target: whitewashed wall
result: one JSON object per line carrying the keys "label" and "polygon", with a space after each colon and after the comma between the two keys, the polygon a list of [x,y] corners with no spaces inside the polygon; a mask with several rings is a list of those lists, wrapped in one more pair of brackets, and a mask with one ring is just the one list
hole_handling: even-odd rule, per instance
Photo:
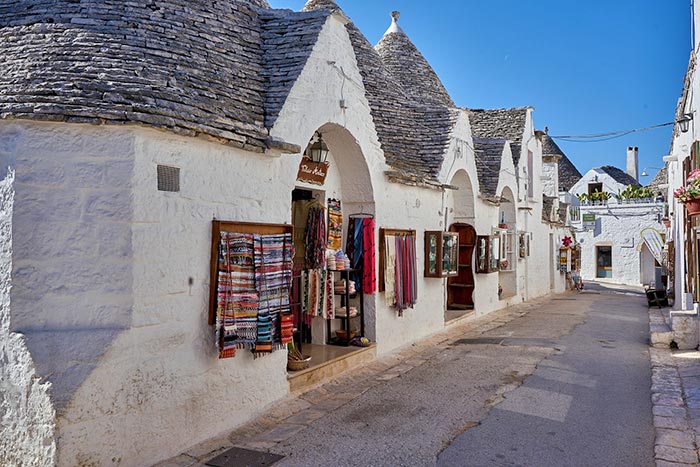
{"label": "whitewashed wall", "polygon": [[8,467],[23,465],[50,466],[55,463],[56,453],[55,430],[55,411],[49,397],[50,384],[37,375],[35,366],[22,335],[11,331],[11,309],[12,263],[13,245],[12,240],[15,170],[18,143],[21,139],[23,131],[21,126],[0,121],[0,363],[0,439],[0,464]]}
{"label": "whitewashed wall", "polygon": [[588,187],[589,183],[603,183],[603,191],[608,192],[614,195],[621,191],[623,191],[627,186],[618,182],[603,170],[591,169],[575,184],[572,187],[569,191],[572,195],[588,194]]}
{"label": "whitewashed wall", "polygon": [[640,235],[643,229],[649,227],[663,230],[663,226],[659,222],[659,218],[663,213],[663,205],[656,203],[647,203],[643,204],[611,204],[607,206],[581,206],[581,213],[591,213],[596,215],[596,226],[594,230],[579,230],[577,234],[582,247],[581,252],[581,275],[584,280],[591,280],[596,279],[596,246],[612,246],[612,278],[600,278],[600,280],[617,283],[637,285],[641,283],[641,248],[642,241]]}

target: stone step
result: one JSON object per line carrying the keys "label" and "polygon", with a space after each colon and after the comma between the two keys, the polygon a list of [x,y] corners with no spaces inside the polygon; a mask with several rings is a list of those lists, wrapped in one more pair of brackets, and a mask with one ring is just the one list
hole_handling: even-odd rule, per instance
{"label": "stone step", "polygon": [[292,394],[297,394],[310,389],[322,383],[332,379],[345,372],[373,362],[376,358],[377,353],[376,344],[366,347],[354,347],[351,352],[314,365],[307,369],[291,373],[288,376],[289,389]]}
{"label": "stone step", "polygon": [[651,345],[654,347],[663,348],[669,348],[674,338],[670,325],[670,318],[667,318],[668,314],[668,310],[651,308],[649,309]]}

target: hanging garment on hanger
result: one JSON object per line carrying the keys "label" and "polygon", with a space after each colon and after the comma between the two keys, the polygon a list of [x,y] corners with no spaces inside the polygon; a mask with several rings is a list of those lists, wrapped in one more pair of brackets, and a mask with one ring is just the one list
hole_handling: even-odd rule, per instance
{"label": "hanging garment on hanger", "polygon": [[313,200],[297,200],[292,203],[292,221],[294,228],[294,243],[295,257],[294,262],[302,268],[305,256],[305,235],[308,219],[309,211],[314,202]]}
{"label": "hanging garment on hanger", "polygon": [[236,349],[255,342],[257,334],[258,295],[255,288],[254,255],[254,237],[250,234],[220,232],[217,286],[217,307],[216,320],[217,342],[219,350],[219,358],[227,358],[234,357]]}
{"label": "hanging garment on hanger", "polygon": [[375,223],[373,218],[365,218],[361,220],[363,225],[362,256],[362,290],[364,294],[373,294],[376,290],[377,286],[376,265],[375,227]]}
{"label": "hanging garment on hanger", "polygon": [[340,200],[328,199],[328,248],[335,250],[340,250],[342,247],[342,230],[343,218]]}
{"label": "hanging garment on hanger", "polygon": [[386,297],[386,301],[389,306],[396,306],[396,240],[394,236],[387,235],[385,238],[385,253],[384,272]]}
{"label": "hanging garment on hanger", "polygon": [[255,348],[255,352],[270,352],[281,345],[281,339],[278,333],[280,314],[291,312],[290,301],[293,249],[292,244],[293,240],[290,234],[259,235],[254,234],[254,253],[256,288],[259,295],[258,316],[258,334]]}
{"label": "hanging garment on hanger", "polygon": [[305,269],[321,269],[325,268],[325,262],[327,241],[326,224],[326,215],[325,208],[317,202],[310,208],[305,233]]}
{"label": "hanging garment on hanger", "polygon": [[416,244],[414,235],[395,235],[391,242],[387,243],[387,248],[392,242],[394,245],[394,285],[395,305],[398,311],[399,316],[403,316],[404,311],[408,308],[412,308],[417,301],[417,275],[416,252]]}

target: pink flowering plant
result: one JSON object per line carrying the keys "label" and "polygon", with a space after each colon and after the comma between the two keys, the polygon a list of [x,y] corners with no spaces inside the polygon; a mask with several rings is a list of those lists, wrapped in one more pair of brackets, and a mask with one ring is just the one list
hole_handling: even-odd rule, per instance
{"label": "pink flowering plant", "polygon": [[682,203],[686,203],[692,200],[699,199],[700,197],[700,169],[695,169],[689,173],[686,185],[679,188],[674,191],[674,198],[678,199]]}

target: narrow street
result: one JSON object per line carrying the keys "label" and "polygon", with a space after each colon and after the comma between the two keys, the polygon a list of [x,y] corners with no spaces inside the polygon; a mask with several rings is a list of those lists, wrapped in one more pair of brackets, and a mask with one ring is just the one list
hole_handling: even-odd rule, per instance
{"label": "narrow street", "polygon": [[[307,393],[284,402],[248,426],[162,465],[185,465],[188,458],[205,462],[231,445],[285,456],[275,466],[558,466],[654,466],[654,435],[650,392],[651,376],[648,347],[648,312],[642,295],[593,285],[582,294],[570,293],[504,310],[465,324],[458,325],[401,353],[379,361]],[[218,442],[222,447],[202,457],[203,450],[216,448]]]}
{"label": "narrow street", "polygon": [[[552,343],[560,350],[540,362],[536,371],[517,389],[507,394],[504,401],[495,407],[481,424],[457,437],[439,457],[438,466],[469,466],[653,466],[653,434],[648,347],[648,316],[641,297],[601,294],[576,303],[576,307],[583,305],[585,323],[576,327],[572,333]],[[519,336],[506,342],[517,345],[519,340],[533,334],[525,317],[496,330],[489,334]],[[556,301],[564,310],[573,301]],[[555,320],[559,319],[559,311],[546,313]]]}

